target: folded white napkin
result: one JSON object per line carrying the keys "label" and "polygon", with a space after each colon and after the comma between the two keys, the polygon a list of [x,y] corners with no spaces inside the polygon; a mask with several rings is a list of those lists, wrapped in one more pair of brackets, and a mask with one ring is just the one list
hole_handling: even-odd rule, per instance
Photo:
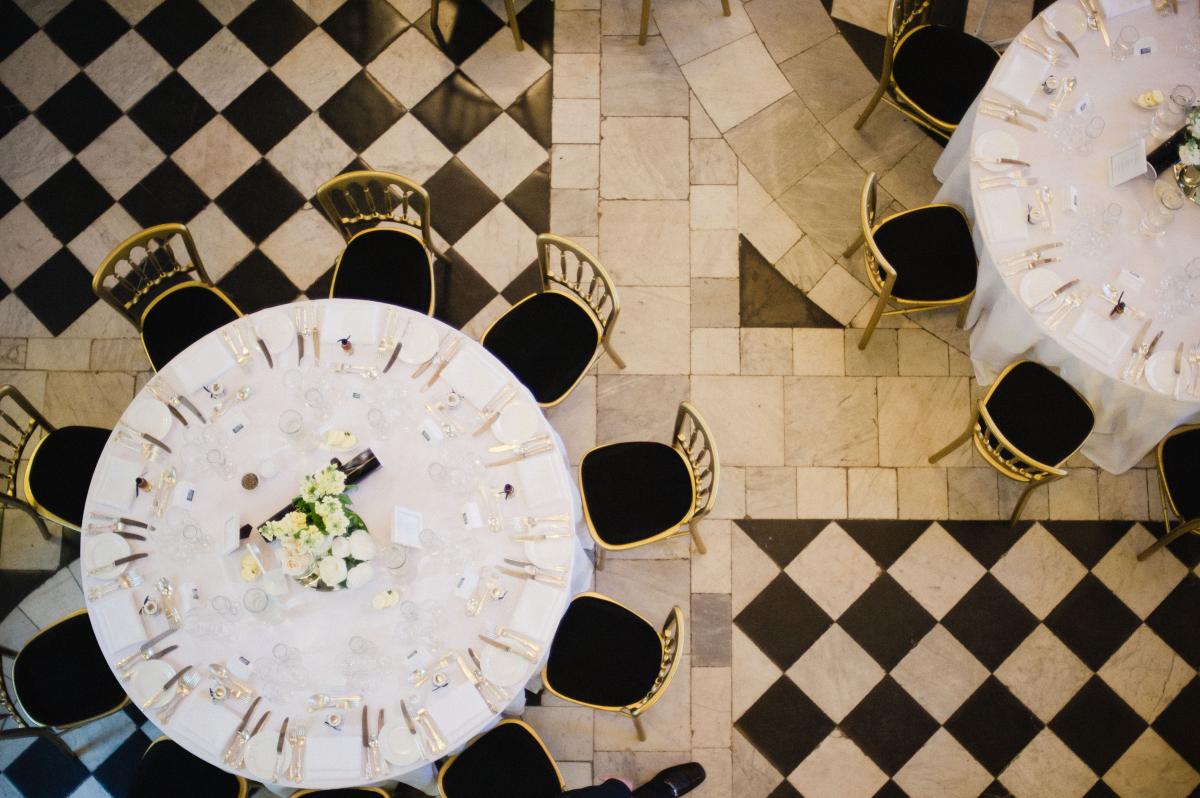
{"label": "folded white napkin", "polygon": [[131,591],[117,591],[91,604],[89,611],[96,634],[105,649],[111,652],[117,653],[146,641],[147,634],[138,605]]}
{"label": "folded white napkin", "polygon": [[469,684],[461,683],[437,691],[429,698],[426,707],[443,738],[449,744],[467,737],[493,714],[474,687]]}
{"label": "folded white napkin", "polygon": [[1118,324],[1093,312],[1084,310],[1067,336],[1071,341],[1104,363],[1111,365],[1121,353],[1127,351],[1130,334],[1122,330]]}
{"label": "folded white napkin", "polygon": [[985,238],[991,243],[999,243],[1026,239],[1028,235],[1027,207],[1016,187],[981,191],[979,197],[980,218]]}
{"label": "folded white napkin", "polygon": [[1151,5],[1151,0],[1098,0],[1100,8],[1106,18],[1109,18],[1135,10],[1147,7]]}
{"label": "folded white napkin", "polygon": [[214,704],[208,699],[206,690],[198,688],[192,695],[182,701],[168,725],[172,738],[191,749],[211,757],[222,753],[230,741],[240,718],[222,704]]}
{"label": "folded white napkin", "polygon": [[109,455],[100,465],[92,488],[89,494],[90,499],[116,509],[125,510],[130,508],[136,497],[136,480],[142,471],[142,465]]}
{"label": "folded white napkin", "polygon": [[1009,48],[992,78],[990,86],[1023,104],[1028,105],[1040,85],[1045,79],[1051,64],[1024,46],[1014,46]]}
{"label": "folded white napkin", "polygon": [[516,464],[517,478],[524,491],[524,496],[531,509],[538,513],[547,505],[558,505],[570,498],[570,488],[567,482],[566,465],[556,450],[547,453],[523,459]]}
{"label": "folded white napkin", "polygon": [[235,365],[235,360],[218,333],[212,333],[191,346],[172,361],[169,367],[170,374],[180,386],[185,394],[191,394],[199,390],[205,385],[216,380],[229,369]]}
{"label": "folded white napkin", "polygon": [[512,630],[541,644],[546,648],[552,637],[563,603],[563,589],[546,583],[526,580],[519,597],[507,624]]}
{"label": "folded white napkin", "polygon": [[350,775],[361,776],[363,765],[363,752],[360,735],[355,725],[343,726],[343,731],[336,736],[310,736],[306,745],[305,768],[306,775],[315,779],[324,779]]}
{"label": "folded white napkin", "polygon": [[464,398],[476,409],[480,409],[498,393],[507,381],[507,377],[503,374],[478,351],[464,346],[446,367],[443,377],[453,390]]}
{"label": "folded white napkin", "polygon": [[322,333],[322,343],[334,344],[338,339],[349,337],[353,345],[359,350],[372,347],[378,343],[377,329],[377,318],[382,316],[381,312],[364,311],[364,305],[354,302],[348,303],[334,302],[325,306],[320,326]]}

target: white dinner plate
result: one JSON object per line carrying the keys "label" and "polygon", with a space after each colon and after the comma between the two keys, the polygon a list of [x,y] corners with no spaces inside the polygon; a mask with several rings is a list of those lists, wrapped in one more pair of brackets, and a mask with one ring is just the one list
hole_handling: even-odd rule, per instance
{"label": "white dinner plate", "polygon": [[[529,561],[540,568],[551,569],[568,565],[573,554],[573,542],[570,537],[536,541],[525,541],[524,550]],[[569,531],[566,525],[541,525],[530,532],[534,534],[565,534]]]}
{"label": "white dinner plate", "polygon": [[[139,709],[145,701],[158,693],[162,687],[176,672],[174,667],[162,660],[151,660],[138,666],[130,683],[130,692]],[[175,687],[173,687],[159,698],[151,707],[162,707],[175,693]]]}
{"label": "white dinner plate", "polygon": [[513,402],[502,410],[493,427],[493,431],[499,440],[506,443],[520,443],[529,439],[538,431],[539,412],[534,406],[520,402]]}
{"label": "white dinner plate", "polygon": [[[131,553],[129,541],[113,532],[106,532],[93,537],[89,547],[86,565],[86,570],[90,572],[94,567],[110,563]],[[98,579],[107,580],[112,580],[123,574],[128,567],[128,562],[120,565],[106,567],[92,575]]]}
{"label": "white dinner plate", "polygon": [[431,325],[416,321],[409,323],[402,340],[403,345],[397,359],[408,364],[416,364],[423,363],[431,358],[437,351],[439,343],[438,331]]}
{"label": "white dinner plate", "polygon": [[154,399],[144,397],[135,401],[127,408],[123,420],[133,428],[161,440],[165,439],[170,431],[172,424],[172,417],[166,405]]}
{"label": "white dinner plate", "polygon": [[1168,350],[1155,352],[1148,360],[1145,369],[1145,376],[1148,383],[1154,390],[1164,394],[1172,394],[1175,388],[1176,378],[1174,371],[1174,352]]}
{"label": "white dinner plate", "polygon": [[485,677],[497,686],[512,688],[524,683],[528,679],[531,663],[523,658],[490,646],[484,645],[481,657],[481,670]]}
{"label": "white dinner plate", "polygon": [[[996,129],[986,132],[976,138],[974,146],[974,154],[977,158],[986,160],[1005,158],[1015,159],[1019,157],[1019,146],[1016,140],[1005,131]],[[1012,165],[984,163],[980,165],[985,169],[992,171],[1002,171],[1012,169]]]}
{"label": "white dinner plate", "polygon": [[384,726],[379,735],[380,748],[386,760],[395,765],[402,766],[411,764],[423,758],[416,737],[409,731],[404,723],[392,723]]}
{"label": "white dinner plate", "polygon": [[[1042,268],[1030,271],[1021,281],[1019,288],[1020,297],[1026,306],[1032,309],[1034,305],[1043,300],[1064,283],[1063,279],[1049,269]],[[1034,312],[1047,313],[1052,311],[1064,302],[1064,296],[1060,295],[1041,303]]]}
{"label": "white dinner plate", "polygon": [[1051,41],[1056,42],[1060,41],[1045,24],[1045,18],[1049,18],[1053,25],[1073,43],[1080,39],[1088,30],[1086,14],[1076,5],[1059,3],[1044,11],[1043,26]]}
{"label": "white dinner plate", "polygon": [[[277,757],[276,748],[278,737],[278,730],[265,729],[248,741],[245,748],[245,762],[247,770],[258,780],[265,783],[271,783]],[[285,761],[281,768],[286,767],[286,750]]]}
{"label": "white dinner plate", "polygon": [[272,355],[278,354],[288,348],[295,339],[295,328],[290,318],[282,312],[272,312],[257,318],[254,323],[254,330],[256,335],[263,340]]}

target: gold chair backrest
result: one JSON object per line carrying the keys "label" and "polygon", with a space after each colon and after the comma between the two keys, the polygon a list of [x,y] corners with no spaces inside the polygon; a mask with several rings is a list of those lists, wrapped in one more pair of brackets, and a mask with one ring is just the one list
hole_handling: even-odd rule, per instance
{"label": "gold chair backrest", "polygon": [[0,489],[5,495],[16,498],[18,489],[18,469],[25,449],[40,427],[45,434],[53,432],[54,428],[41,413],[16,387],[10,384],[2,384],[0,388]]}
{"label": "gold chair backrest", "polygon": [[681,661],[683,652],[684,620],[682,610],[676,605],[671,611],[663,625],[659,635],[664,649],[659,673],[646,698],[625,710],[635,718],[642,714],[659,701],[674,677]]}
{"label": "gold chair backrest", "polygon": [[678,408],[673,437],[673,445],[691,464],[696,491],[695,505],[689,523],[695,524],[711,511],[716,500],[719,477],[719,458],[710,428],[692,404],[685,401]]}
{"label": "gold chair backrest", "polygon": [[[872,287],[885,303],[890,298],[897,279],[897,272],[880,250],[874,238],[874,229],[877,216],[877,190],[878,174],[872,171],[866,178],[861,195],[860,210],[860,223],[865,244],[864,249],[864,257],[866,268],[866,275]],[[880,269],[884,274],[880,275]]]}
{"label": "gold chair backrest", "polygon": [[893,46],[895,41],[914,28],[927,23],[932,9],[932,0],[891,0],[888,15],[888,27],[887,31],[888,45]]}
{"label": "gold chair backrest", "polygon": [[1160,497],[1164,502],[1164,511],[1168,504],[1170,510],[1177,517],[1185,521],[1193,519],[1185,519],[1179,511],[1175,498],[1171,494],[1166,479],[1163,456],[1166,444],[1173,438],[1182,434],[1195,433],[1200,430],[1200,424],[1181,425],[1172,430],[1161,440],[1156,448],[1156,459],[1159,479]]}
{"label": "gold chair backrest", "polygon": [[607,343],[620,311],[619,297],[609,274],[592,254],[574,242],[554,234],[542,234],[537,237],[537,249],[543,290],[548,291],[560,287],[580,300],[592,313],[601,331],[601,343]]}
{"label": "gold chair backrest", "polygon": [[[142,308],[152,300],[158,288],[177,281],[173,279],[188,274],[194,279],[208,285],[212,283],[205,270],[190,232],[182,223],[168,223],[145,229],[131,236],[119,245],[104,259],[93,278],[93,292],[128,320],[137,329],[141,330]],[[179,238],[188,257],[181,260],[172,242]]]}
{"label": "gold chair backrest", "polygon": [[431,253],[435,252],[430,219],[430,198],[426,190],[416,182],[395,173],[362,170],[344,173],[324,183],[317,191],[317,198],[327,218],[347,241],[361,230],[387,223],[410,228],[419,232],[422,240]]}
{"label": "gold chair backrest", "polygon": [[[454,798],[445,794],[444,783],[445,775],[461,754],[472,746],[480,739],[501,726],[510,725],[516,725],[522,727],[541,747],[552,766],[558,779],[561,790],[565,785],[559,765],[538,733],[530,724],[520,718],[504,718],[493,728],[475,736],[457,753],[450,756],[442,764],[438,772],[437,782],[438,794],[440,798]],[[301,793],[295,793],[292,798],[301,795]]]}

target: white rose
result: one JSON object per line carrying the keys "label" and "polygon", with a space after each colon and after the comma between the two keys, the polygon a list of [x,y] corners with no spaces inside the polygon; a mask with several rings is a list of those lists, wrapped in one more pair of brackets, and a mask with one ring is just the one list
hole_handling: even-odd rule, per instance
{"label": "white rose", "polygon": [[351,546],[349,541],[342,537],[336,537],[332,542],[330,552],[333,557],[344,558],[351,553]]}
{"label": "white rose", "polygon": [[344,560],[336,557],[325,557],[320,561],[318,569],[321,581],[330,587],[336,587],[347,578],[347,567]]}
{"label": "white rose", "polygon": [[348,588],[353,589],[360,587],[368,583],[374,576],[374,567],[367,563],[362,563],[349,570],[346,579]]}
{"label": "white rose", "polygon": [[311,555],[303,552],[288,552],[284,555],[282,566],[285,573],[290,576],[298,576],[304,573],[311,567],[312,559]]}
{"label": "white rose", "polygon": [[378,547],[372,536],[367,530],[360,529],[355,531],[350,535],[349,542],[349,554],[356,559],[364,562],[373,559],[376,555],[378,551]]}

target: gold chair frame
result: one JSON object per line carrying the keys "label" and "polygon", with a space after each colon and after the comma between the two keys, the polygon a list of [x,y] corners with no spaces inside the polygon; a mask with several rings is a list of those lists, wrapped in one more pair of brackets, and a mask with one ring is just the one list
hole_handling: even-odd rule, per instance
{"label": "gold chair frame", "polygon": [[[1023,363],[1031,361],[1018,360],[1008,365],[996,378],[978,403],[964,432],[940,450],[928,458],[930,465],[935,463],[971,439],[984,460],[1003,475],[1018,482],[1027,483],[1027,487],[1020,495],[1010,518],[1010,526],[1016,525],[1033,490],[1040,486],[1066,477],[1069,472],[1061,466],[1082,447],[1083,441],[1057,464],[1045,464],[1027,456],[1018,449],[1000,432],[986,408],[986,404],[1000,384],[1012,370]],[[1076,390],[1076,395],[1085,403],[1094,416],[1092,405]]]}
{"label": "gold chair frame", "polygon": [[[360,787],[347,788],[360,791],[365,795],[374,795],[383,798],[391,798],[390,794],[380,787],[368,786],[358,786]],[[302,789],[291,794],[290,798],[302,798],[305,796],[319,796],[323,793],[327,793],[332,790],[322,789]],[[340,790],[344,788],[336,788]]]}
{"label": "gold chair frame", "polygon": [[553,767],[561,789],[565,789],[565,784],[559,765],[540,736],[532,726],[523,720],[515,718],[507,718],[502,720],[492,729],[477,735],[468,742],[459,753],[453,755],[446,759],[439,770],[437,782],[438,794],[440,798],[454,798],[446,795],[443,784],[444,776],[453,763],[458,759],[462,752],[474,745],[478,740],[498,727],[506,725],[517,725],[523,727],[541,747],[547,759]]}
{"label": "gold chair frame", "polygon": [[[524,43],[520,31],[514,0],[504,0],[508,19],[508,25],[514,38],[516,50],[520,51],[524,50]],[[438,26],[440,0],[431,0],[430,23],[435,35],[440,37],[440,30]]]}
{"label": "gold chair frame", "polygon": [[[13,384],[0,385],[0,405],[6,397],[30,418],[24,423],[18,422],[11,413],[0,407],[0,447],[7,447],[7,452],[0,454],[0,510],[11,508],[25,512],[35,523],[44,540],[50,540],[51,536],[45,521],[49,520],[62,526],[78,531],[80,527],[53,514],[39,504],[30,489],[29,473],[42,442],[56,429],[34,405]],[[25,466],[22,479],[17,479],[24,450],[40,427],[43,433],[36,442]],[[18,498],[18,481],[23,487],[25,500]]]}
{"label": "gold chair frame", "polygon": [[[867,177],[861,194],[860,209],[860,233],[843,253],[843,258],[848,258],[863,244],[864,264],[867,282],[877,296],[876,305],[859,341],[858,348],[864,350],[883,316],[905,315],[959,305],[957,324],[960,328],[964,325],[967,312],[975,293],[975,289],[960,297],[936,301],[908,300],[892,295],[899,274],[879,249],[874,237],[876,231],[887,222],[905,215],[936,207],[954,208],[970,226],[970,222],[962,208],[951,203],[931,203],[897,213],[876,223],[878,174],[872,171]],[[889,302],[897,305],[895,309],[886,309]],[[879,272],[881,268],[887,277],[881,278]]]}
{"label": "gold chair frame", "polygon": [[[1179,426],[1167,434],[1159,443],[1157,447],[1158,484],[1163,515],[1164,535],[1136,556],[1138,560],[1142,561],[1187,533],[1200,533],[1200,518],[1187,519],[1180,512],[1167,483],[1163,459],[1163,453],[1166,443],[1176,435],[1200,431],[1200,424]],[[1179,519],[1180,523],[1172,530],[1171,516]]]}
{"label": "gold chair frame", "polygon": [[[237,780],[239,787],[237,798],[246,798],[249,791],[249,784],[246,778],[238,774],[233,774]],[[142,755],[143,759],[155,745],[164,742],[171,741],[171,738],[164,735],[153,740]],[[300,794],[296,792],[294,795]]]}
{"label": "gold chair frame", "polygon": [[[651,11],[651,4],[652,0],[643,0],[642,3],[639,36],[638,41],[639,45],[644,46],[646,42]],[[723,16],[728,17],[731,15],[731,10],[729,0],[721,0],[723,13]]]}
{"label": "gold chair frame", "polygon": [[[645,698],[633,704],[622,706],[609,706],[593,704],[575,699],[556,690],[547,676],[548,663],[543,669],[542,682],[546,689],[553,695],[565,701],[595,709],[623,714],[632,719],[639,742],[647,739],[641,716],[659,701],[676,674],[682,657],[681,647],[685,628],[682,610],[676,605],[670,612],[658,634],[662,650],[662,657],[659,673]],[[622,603],[606,595],[591,591],[578,594],[571,601],[584,597],[598,599],[618,606],[634,615],[653,628],[653,624],[643,616]]]}
{"label": "gold chair frame", "polygon": [[[78,758],[74,752],[61,737],[60,732],[66,732],[83,726],[91,722],[116,713],[131,702],[127,695],[112,709],[69,725],[53,728],[36,722],[24,712],[19,696],[15,689],[10,690],[5,677],[0,676],[0,725],[5,719],[12,718],[17,728],[0,730],[0,741],[21,738],[38,737],[48,740],[71,758]],[[22,651],[45,632],[72,618],[87,614],[87,609],[80,609],[66,615],[35,633],[22,647]],[[16,660],[21,652],[0,645],[0,656],[6,656]]]}
{"label": "gold chair frame", "polygon": [[700,554],[706,554],[706,547],[698,531],[698,523],[711,512],[716,500],[719,477],[719,456],[710,427],[692,404],[684,400],[678,407],[671,446],[682,458],[691,478],[693,498],[691,509],[677,525],[646,539],[626,544],[609,544],[600,539],[593,526],[587,504],[586,494],[582,496],[585,520],[597,551],[595,564],[596,570],[604,570],[607,552],[634,548],[682,535],[689,535]]}

